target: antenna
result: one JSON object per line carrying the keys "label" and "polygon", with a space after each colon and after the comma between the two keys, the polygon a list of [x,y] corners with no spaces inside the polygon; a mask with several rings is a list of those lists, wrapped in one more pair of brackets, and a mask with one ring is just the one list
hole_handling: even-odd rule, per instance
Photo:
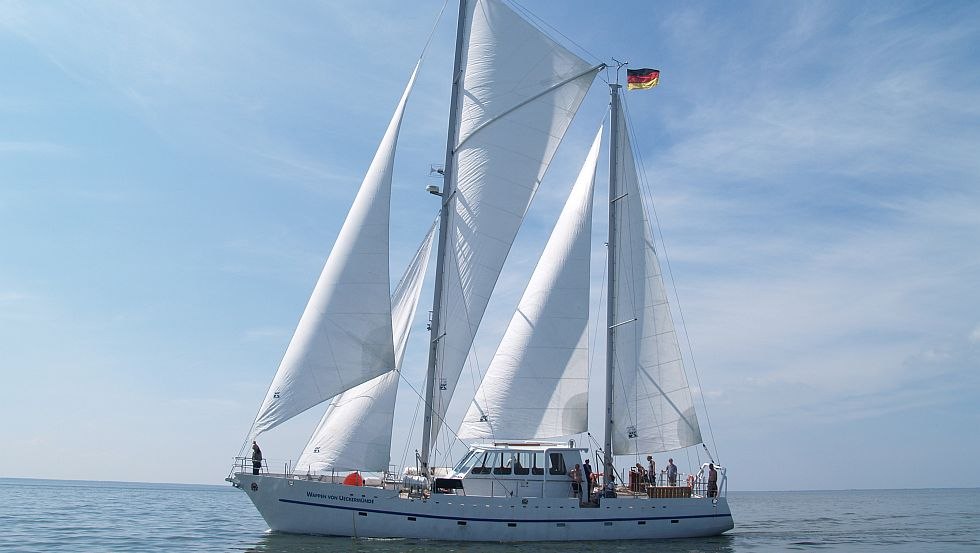
{"label": "antenna", "polygon": [[621,61],[614,58],[611,58],[616,67],[616,84],[619,85],[619,70],[630,63],[627,61]]}

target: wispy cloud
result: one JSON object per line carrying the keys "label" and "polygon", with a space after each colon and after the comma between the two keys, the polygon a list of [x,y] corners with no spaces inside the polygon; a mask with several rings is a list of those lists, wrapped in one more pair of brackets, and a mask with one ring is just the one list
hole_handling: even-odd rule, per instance
{"label": "wispy cloud", "polygon": [[963,79],[961,65],[980,34],[977,17],[928,19],[899,4],[888,10],[841,9],[840,4],[778,7],[752,40],[730,41],[730,26],[741,23],[712,17],[700,7],[684,8],[662,24],[666,32],[704,37],[689,54],[693,60],[710,52],[724,52],[710,73],[689,73],[671,84],[684,90],[668,100],[676,107],[666,119],[674,143],[652,154],[644,151],[675,266],[682,274],[682,296],[702,362],[712,374],[707,390],[738,390],[743,411],[747,397],[803,417],[828,405],[850,417],[865,417],[937,402],[950,390],[939,377],[945,371],[960,371],[968,355],[961,348],[943,358],[947,343],[975,322],[962,318],[980,300],[972,284],[980,275],[980,215],[980,156],[980,108],[977,83]]}
{"label": "wispy cloud", "polygon": [[74,149],[63,145],[50,142],[38,141],[0,141],[0,155],[26,155],[56,156],[60,157],[77,155]]}

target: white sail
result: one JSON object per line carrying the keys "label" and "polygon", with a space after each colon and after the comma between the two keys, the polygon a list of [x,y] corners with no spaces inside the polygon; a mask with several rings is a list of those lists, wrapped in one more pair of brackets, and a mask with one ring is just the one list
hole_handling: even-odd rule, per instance
{"label": "white sail", "polygon": [[350,388],[393,369],[395,364],[392,330],[389,266],[389,221],[391,180],[395,148],[405,106],[418,70],[417,65],[403,94],[296,329],[250,432],[249,439]]}
{"label": "white sail", "polygon": [[468,3],[465,23],[462,85],[459,94],[460,117],[451,173],[452,190],[442,292],[442,305],[439,321],[431,435],[433,444],[501,269],[532,198],[560,142],[600,66],[595,67],[576,56],[496,0],[479,0]]}
{"label": "white sail", "polygon": [[[344,392],[332,401],[305,448],[295,468],[296,473],[316,472],[326,470],[350,470],[383,471],[389,466],[391,439],[399,370],[393,370]],[[419,300],[436,227],[433,225],[401,279],[391,298],[396,363],[400,368]]]}
{"label": "white sail", "polygon": [[702,439],[673,323],[655,246],[651,223],[640,194],[638,177],[625,119],[620,115],[618,174],[621,181],[616,188],[626,194],[620,200],[626,207],[617,211],[617,277],[614,287],[616,322],[614,333],[613,450],[615,454],[667,451],[700,443]]}
{"label": "white sail", "polygon": [[458,437],[466,439],[543,439],[561,437],[586,431],[588,422],[588,366],[587,327],[589,316],[589,285],[592,211],[595,172],[602,132],[600,128],[570,195],[500,344],[458,432]]}

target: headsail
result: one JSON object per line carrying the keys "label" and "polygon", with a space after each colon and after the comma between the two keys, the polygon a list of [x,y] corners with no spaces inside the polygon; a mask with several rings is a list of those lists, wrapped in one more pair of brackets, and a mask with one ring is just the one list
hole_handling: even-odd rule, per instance
{"label": "headsail", "polygon": [[561,437],[586,431],[588,422],[588,368],[587,327],[589,316],[589,285],[592,209],[595,174],[602,132],[600,128],[569,197],[511,321],[458,432],[459,438],[494,439],[544,439]]}
{"label": "headsail", "polygon": [[594,66],[567,50],[497,0],[477,0],[466,5],[462,67],[462,84],[457,101],[459,117],[451,169],[450,203],[438,328],[434,332],[436,345],[431,424],[431,442],[436,438],[492,291],[531,200],[561,140],[600,66]]}
{"label": "headsail", "polygon": [[[390,459],[391,439],[399,370],[393,370],[349,390],[333,400],[310,439],[295,467],[296,473],[315,472],[327,469],[381,471],[387,469]],[[436,227],[433,225],[402,277],[391,298],[396,363],[400,369],[420,295]]]}
{"label": "headsail", "polygon": [[251,429],[249,439],[350,388],[395,368],[391,313],[389,265],[389,221],[391,178],[395,148],[404,110],[418,70],[417,64],[331,252]]}
{"label": "headsail", "polygon": [[702,439],[692,397],[686,377],[658,259],[650,220],[640,195],[638,175],[625,120],[620,109],[617,172],[620,182],[614,187],[625,195],[615,201],[625,203],[624,208],[616,209],[617,248],[618,256],[613,294],[616,299],[614,307],[618,325],[614,330],[615,350],[613,390],[613,424],[612,449],[615,454],[667,451],[700,443]]}

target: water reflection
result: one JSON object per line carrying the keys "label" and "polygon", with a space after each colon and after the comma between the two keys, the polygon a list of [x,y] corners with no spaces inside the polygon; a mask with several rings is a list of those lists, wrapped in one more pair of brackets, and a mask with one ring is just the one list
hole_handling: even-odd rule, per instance
{"label": "water reflection", "polygon": [[[532,543],[491,543],[449,542],[403,539],[358,539],[337,537],[292,535],[269,532],[244,551],[259,553],[314,553],[329,552],[374,553],[499,553],[525,551]],[[535,553],[568,553],[602,551],[606,553],[635,553],[639,551],[655,551],[659,553],[734,553],[735,536],[724,535],[713,537],[655,541],[553,542],[533,543]]]}

